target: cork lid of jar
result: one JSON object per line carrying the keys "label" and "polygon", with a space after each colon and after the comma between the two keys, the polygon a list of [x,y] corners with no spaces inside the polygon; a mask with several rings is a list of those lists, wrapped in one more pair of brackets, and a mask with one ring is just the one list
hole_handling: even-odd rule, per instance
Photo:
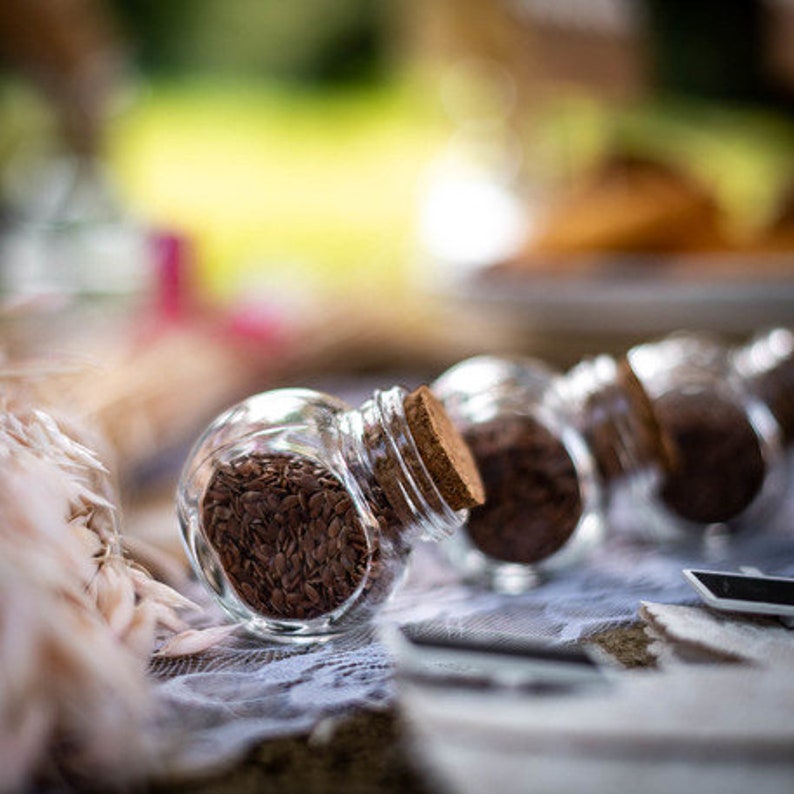
{"label": "cork lid of jar", "polygon": [[422,386],[404,398],[404,406],[407,422],[422,459],[443,498],[452,509],[456,510],[478,506],[485,501],[485,491],[476,463],[465,441],[453,424],[441,403],[426,386]]}

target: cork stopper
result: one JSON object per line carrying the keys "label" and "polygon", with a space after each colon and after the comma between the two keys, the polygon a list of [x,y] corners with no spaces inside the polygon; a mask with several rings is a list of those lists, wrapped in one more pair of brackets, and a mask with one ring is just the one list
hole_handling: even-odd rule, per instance
{"label": "cork stopper", "polygon": [[478,506],[485,501],[484,487],[473,457],[466,443],[451,421],[441,403],[431,392],[427,386],[422,386],[405,397],[404,406],[407,422],[422,459],[443,498],[452,509],[456,510]]}
{"label": "cork stopper", "polygon": [[643,457],[657,460],[664,471],[669,471],[674,468],[675,460],[674,448],[671,440],[663,430],[659,422],[650,397],[626,358],[620,360],[618,366],[619,378],[628,395],[638,420],[636,441]]}

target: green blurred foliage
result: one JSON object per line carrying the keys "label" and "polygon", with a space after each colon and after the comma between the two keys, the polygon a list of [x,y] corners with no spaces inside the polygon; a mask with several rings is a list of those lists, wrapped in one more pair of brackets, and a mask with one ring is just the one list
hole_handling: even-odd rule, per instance
{"label": "green blurred foliage", "polygon": [[110,0],[141,68],[154,73],[210,73],[226,75],[254,75],[314,84],[370,80],[381,76],[388,66],[388,4],[383,0],[213,0]]}

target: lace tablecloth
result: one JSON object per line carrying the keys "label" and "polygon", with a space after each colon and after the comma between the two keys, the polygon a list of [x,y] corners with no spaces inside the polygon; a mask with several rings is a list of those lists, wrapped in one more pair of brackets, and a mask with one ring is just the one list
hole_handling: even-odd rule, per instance
{"label": "lace tablecloth", "polygon": [[[375,627],[317,644],[293,646],[269,644],[248,637],[233,637],[201,656],[159,662],[154,666],[157,694],[162,706],[164,735],[180,739],[171,755],[175,772],[198,772],[233,760],[257,741],[309,731],[326,719],[358,709],[384,707],[394,701],[393,662]],[[732,569],[750,565],[769,573],[794,575],[794,534],[789,517],[782,517],[777,528],[741,536],[723,548],[697,549],[661,549],[614,537],[585,564],[525,594],[510,597],[463,586],[432,546],[420,546],[415,552],[407,579],[382,615],[381,622],[424,623],[439,630],[457,629],[489,630],[560,643],[572,643],[604,629],[636,621],[642,601],[672,604],[696,603],[698,599],[680,574],[683,567],[694,566]]]}

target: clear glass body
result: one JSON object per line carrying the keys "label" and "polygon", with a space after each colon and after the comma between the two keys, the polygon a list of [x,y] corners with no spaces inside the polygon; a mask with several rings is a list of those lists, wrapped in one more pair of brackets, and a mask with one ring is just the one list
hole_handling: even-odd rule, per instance
{"label": "clear glass body", "polygon": [[564,401],[553,387],[558,375],[540,362],[531,359],[478,357],[459,363],[436,380],[431,387],[467,441],[480,470],[486,488],[486,504],[471,510],[467,524],[441,545],[453,565],[467,577],[503,592],[521,592],[576,562],[601,539],[604,527],[602,489],[597,477],[594,460]]}
{"label": "clear glass body", "polygon": [[572,421],[585,440],[594,460],[600,482],[610,493],[626,485],[638,492],[648,492],[658,483],[666,452],[649,397],[626,360],[618,360],[606,354],[580,362],[556,381],[555,390],[560,400],[564,402]]}
{"label": "clear glass body", "polygon": [[706,536],[730,534],[746,527],[755,527],[780,504],[785,489],[786,467],[782,452],[780,427],[767,404],[738,372],[728,348],[707,335],[676,334],[664,339],[632,348],[627,355],[627,360],[650,399],[668,454],[661,476],[650,494],[645,493],[642,526],[665,539],[701,539]]}
{"label": "clear glass body", "polygon": [[739,375],[747,385],[769,408],[780,426],[785,447],[790,450],[794,444],[794,332],[785,328],[774,328],[758,334],[745,345],[732,351],[732,363]]}
{"label": "clear glass body", "polygon": [[426,468],[407,423],[403,402],[407,392],[398,387],[376,393],[358,411],[332,396],[304,389],[282,389],[253,396],[219,416],[197,441],[184,467],[178,487],[178,513],[188,555],[197,574],[227,612],[257,634],[278,639],[318,638],[349,630],[369,621],[400,581],[412,544],[421,537],[437,539],[447,536],[466,519],[466,511],[453,511],[443,498]]}

